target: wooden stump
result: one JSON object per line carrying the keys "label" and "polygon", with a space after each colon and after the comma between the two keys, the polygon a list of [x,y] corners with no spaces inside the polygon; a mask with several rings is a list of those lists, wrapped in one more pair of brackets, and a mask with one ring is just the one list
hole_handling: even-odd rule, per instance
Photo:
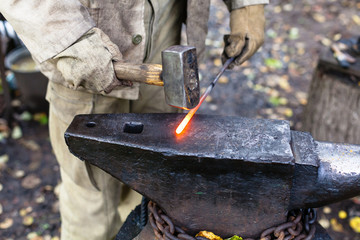
{"label": "wooden stump", "polygon": [[332,56],[331,51],[327,51],[322,54],[317,67],[314,73],[311,85],[309,90],[308,103],[304,111],[303,124],[303,131],[310,132],[315,139],[320,141],[343,142],[355,144],[360,144],[360,58],[357,58],[357,63],[346,69],[340,67]]}

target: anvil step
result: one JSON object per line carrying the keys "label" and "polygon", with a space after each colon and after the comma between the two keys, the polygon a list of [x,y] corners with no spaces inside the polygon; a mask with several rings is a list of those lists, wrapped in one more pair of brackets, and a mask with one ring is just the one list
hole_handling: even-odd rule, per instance
{"label": "anvil step", "polygon": [[291,131],[287,121],[218,116],[196,115],[182,135],[176,136],[175,130],[185,114],[112,114],[110,115],[80,115],[75,117],[65,134],[65,138],[71,152],[79,158],[99,167],[158,204],[175,223],[189,233],[193,234],[205,229],[226,237],[236,234],[241,236],[254,237],[258,236],[262,230],[285,222],[288,210],[303,207],[317,207],[360,194],[360,146],[315,142],[309,134]]}

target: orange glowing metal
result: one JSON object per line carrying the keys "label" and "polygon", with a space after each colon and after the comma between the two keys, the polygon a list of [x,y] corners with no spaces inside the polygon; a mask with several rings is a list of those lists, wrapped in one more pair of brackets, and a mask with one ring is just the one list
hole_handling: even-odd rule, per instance
{"label": "orange glowing metal", "polygon": [[191,109],[179,125],[176,130],[176,133],[179,134],[182,132],[189,122],[197,110],[200,106],[202,101],[200,99],[200,102],[195,108]]}
{"label": "orange glowing metal", "polygon": [[210,93],[211,91],[214,87],[216,83],[225,70],[234,59],[235,58],[229,58],[224,64],[220,71],[213,81],[201,97],[198,105],[194,108],[190,110],[182,121],[179,125],[176,130],[176,134],[178,134],[182,133],[185,128],[193,116],[205,99]]}

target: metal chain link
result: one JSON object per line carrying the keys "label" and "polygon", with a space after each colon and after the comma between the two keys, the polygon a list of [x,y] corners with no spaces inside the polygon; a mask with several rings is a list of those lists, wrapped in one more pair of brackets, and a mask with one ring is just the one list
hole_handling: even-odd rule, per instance
{"label": "metal chain link", "polygon": [[[289,212],[288,222],[282,224],[276,227],[269,228],[262,232],[258,240],[310,240],[314,237],[316,228],[314,223],[316,222],[317,218],[316,211],[312,208],[303,210],[293,211]],[[159,208],[157,206],[154,202],[150,201],[148,204],[149,213],[149,221],[158,240],[208,240],[207,238],[201,237],[194,237],[187,234],[180,228],[174,225],[170,218]],[[256,240],[252,238],[246,238],[243,240]]]}

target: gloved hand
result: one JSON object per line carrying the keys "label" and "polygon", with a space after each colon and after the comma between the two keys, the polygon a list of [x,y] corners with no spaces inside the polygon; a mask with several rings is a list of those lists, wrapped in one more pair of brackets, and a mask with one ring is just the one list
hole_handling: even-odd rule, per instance
{"label": "gloved hand", "polygon": [[131,81],[117,79],[114,71],[113,62],[122,61],[122,55],[116,45],[112,43],[108,36],[98,28],[92,28],[76,42],[53,58],[57,68],[61,73],[65,80],[69,88],[76,89],[81,86],[88,90],[95,92],[99,92],[109,93],[117,86],[133,86]]}
{"label": "gloved hand", "polygon": [[264,5],[258,4],[260,5],[252,5],[237,9],[231,11],[230,16],[230,24],[231,34],[224,36],[225,47],[222,56],[222,61],[225,62],[228,58],[232,57],[236,57],[232,64],[228,67],[231,69],[236,65],[240,65],[252,56],[260,47],[263,44],[264,40],[265,18],[264,13]]}

